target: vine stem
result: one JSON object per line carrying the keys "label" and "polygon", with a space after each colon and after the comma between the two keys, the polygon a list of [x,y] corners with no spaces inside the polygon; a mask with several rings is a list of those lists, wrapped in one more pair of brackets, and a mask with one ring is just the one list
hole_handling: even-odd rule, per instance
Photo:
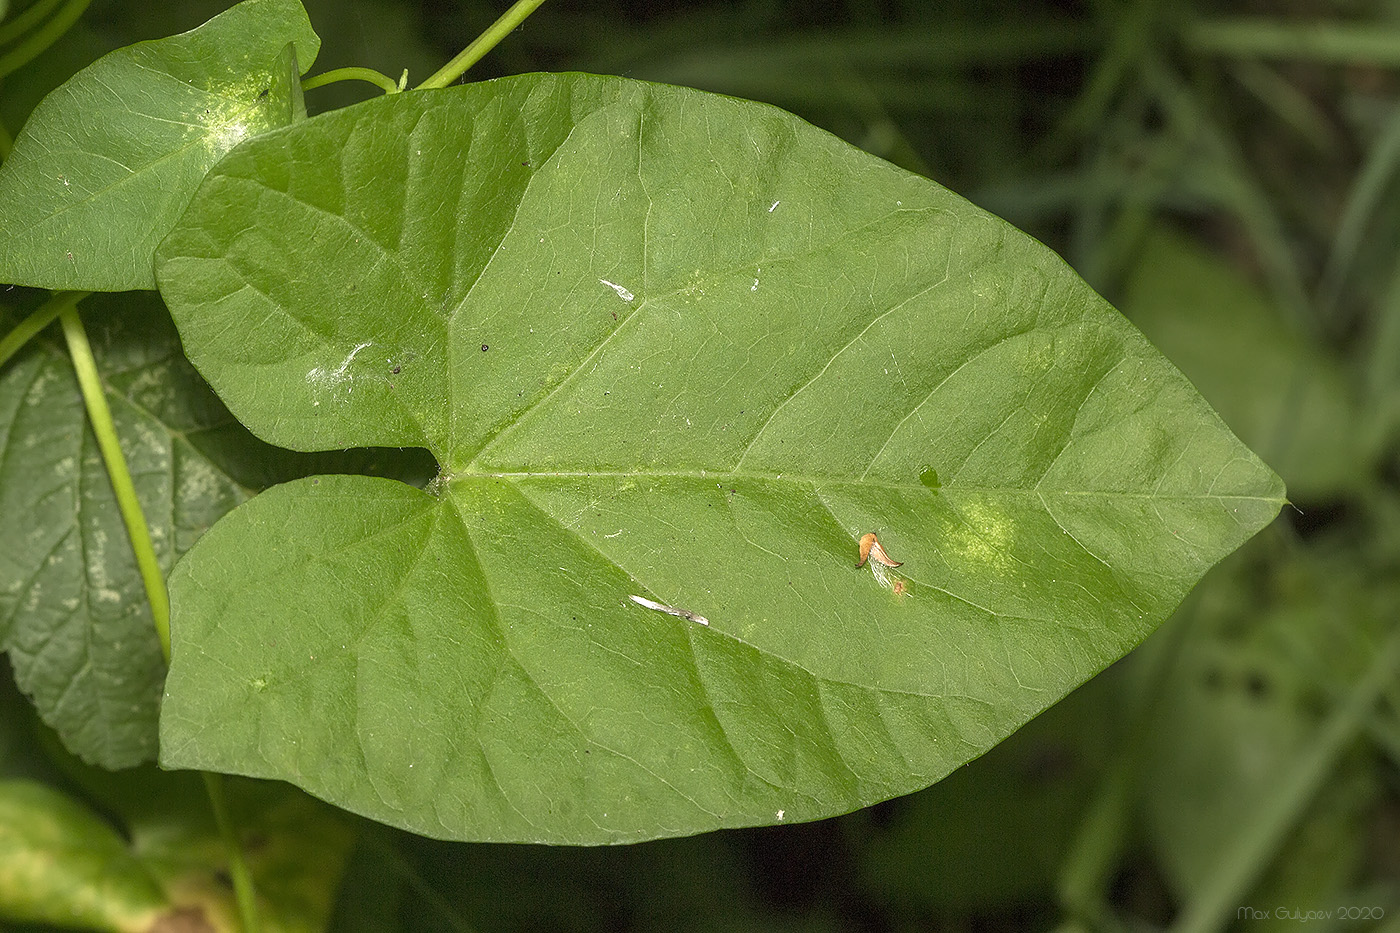
{"label": "vine stem", "polygon": [[493,48],[542,4],[545,0],[518,0],[476,39],[434,74],[418,85],[416,89],[431,89],[444,88],[463,74]]}
{"label": "vine stem", "polygon": [[[89,340],[76,306],[87,293],[67,292],[56,296],[17,329],[30,327],[31,335],[52,319],[52,314],[37,327],[32,325],[47,310],[54,308],[61,323],[92,427],[117,499],[144,585],[163,656],[168,666],[170,659],[169,601],[163,575],[156,557],[149,530],[124,456],[121,450]],[[260,927],[252,878],[231,820],[223,791],[222,775],[201,772],[218,830],[225,846],[243,933],[258,933]]]}
{"label": "vine stem", "polygon": [[45,51],[73,25],[86,9],[91,0],[70,0],[58,10],[51,19],[8,52],[0,56],[0,78],[10,74],[19,69]]}
{"label": "vine stem", "polygon": [[36,2],[9,20],[0,24],[0,44],[10,43],[42,21],[63,0],[38,0]]}
{"label": "vine stem", "polygon": [[150,606],[153,621],[166,663],[170,660],[169,603],[163,575],[153,547],[151,536],[126,462],[122,452],[85,329],[78,314],[75,299],[60,310],[59,316],[94,434],[105,463],[128,534]]}
{"label": "vine stem", "polygon": [[89,292],[69,291],[55,294],[2,338],[0,338],[0,367],[31,339],[45,328],[65,310],[76,306],[77,302],[88,296]]}
{"label": "vine stem", "polygon": [[217,827],[229,857],[229,869],[243,933],[260,933],[260,924],[257,911],[255,890],[250,870],[243,854],[243,850],[232,823],[224,793],[223,775],[206,771],[201,773],[214,815]]}

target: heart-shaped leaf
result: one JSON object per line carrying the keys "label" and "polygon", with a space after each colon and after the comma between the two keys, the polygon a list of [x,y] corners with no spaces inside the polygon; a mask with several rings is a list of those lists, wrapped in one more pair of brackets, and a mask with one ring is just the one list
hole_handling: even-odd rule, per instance
{"label": "heart-shaped leaf", "polygon": [[[158,708],[165,666],[130,543],[63,345],[37,338],[0,372],[0,529],[0,650],[9,652],[18,682],[69,749],[85,760],[109,768],[125,768],[156,757]],[[96,297],[84,303],[98,368],[160,562],[167,568],[219,517],[257,488],[307,473],[349,470],[404,476],[426,473],[411,457],[384,451],[307,455],[272,448],[252,438],[237,424],[186,361],[166,310],[152,292]]]}
{"label": "heart-shaped leaf", "polygon": [[[201,539],[171,576],[174,653],[161,720],[163,763],[282,778],[362,814],[438,837],[585,843],[613,842],[831,815],[925,786],[986,749],[1144,638],[1210,566],[1275,516],[1284,489],[1147,341],[1046,248],[954,195],[767,106],[620,79],[540,75],[372,101],[251,140],[216,167],[159,253],[157,275],[190,356],[241,420],[267,439],[302,449],[354,444],[425,445],[444,467],[431,494],[387,480],[336,476],[284,484],[238,508]],[[875,532],[882,549],[858,569],[859,539]]]}
{"label": "heart-shaped leaf", "polygon": [[80,71],[37,106],[0,171],[0,281],[54,289],[113,291],[153,288],[153,250],[180,215],[207,170],[232,147],[249,136],[291,122],[302,109],[298,75],[313,63],[320,44],[298,0],[245,0],[188,33],[120,48]]}

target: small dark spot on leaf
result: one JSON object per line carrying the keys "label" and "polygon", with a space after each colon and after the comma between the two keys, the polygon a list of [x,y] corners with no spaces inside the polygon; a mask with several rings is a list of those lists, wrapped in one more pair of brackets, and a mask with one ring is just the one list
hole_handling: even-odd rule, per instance
{"label": "small dark spot on leaf", "polygon": [[486,353],[489,349],[489,345],[485,344],[481,344],[481,351]]}
{"label": "small dark spot on leaf", "polygon": [[392,368],[391,372],[394,374],[399,374],[401,371],[401,366],[396,365]]}
{"label": "small dark spot on leaf", "polygon": [[1269,684],[1267,680],[1261,673],[1255,671],[1249,673],[1245,680],[1245,686],[1248,693],[1253,699],[1260,700],[1267,698],[1269,691]]}
{"label": "small dark spot on leaf", "polygon": [[270,93],[271,88],[264,88],[257,97],[260,100],[266,99]]}
{"label": "small dark spot on leaf", "polygon": [[522,161],[520,164],[524,167],[530,167],[530,163],[527,159],[526,161]]}
{"label": "small dark spot on leaf", "polygon": [[313,478],[311,481],[311,485],[319,485],[319,478]]}
{"label": "small dark spot on leaf", "polygon": [[612,312],[612,318],[615,322],[616,321],[618,320],[618,316],[616,312]]}

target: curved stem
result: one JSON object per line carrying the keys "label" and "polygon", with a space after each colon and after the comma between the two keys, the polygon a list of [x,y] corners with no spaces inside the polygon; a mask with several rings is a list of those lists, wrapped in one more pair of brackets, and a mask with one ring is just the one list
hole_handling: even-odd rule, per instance
{"label": "curved stem", "polygon": [[76,299],[60,310],[59,315],[92,427],[102,454],[146,592],[157,634],[166,663],[170,661],[169,603],[164,578],[153,547],[151,536],[120,445],[86,333],[77,311]]}
{"label": "curved stem", "polygon": [[58,6],[63,0],[38,0],[34,4],[18,14],[11,20],[0,25],[0,44],[5,44],[14,40],[42,21],[54,7]]}
{"label": "curved stem", "polygon": [[229,813],[223,785],[223,775],[209,772],[201,773],[218,829],[229,859],[229,869],[243,933],[260,933],[260,924],[256,903],[256,895],[251,874]]}
{"label": "curved stem", "polygon": [[376,70],[362,67],[346,67],[329,71],[302,81],[302,90],[309,90],[344,80],[358,80],[374,84],[389,94],[398,93],[401,89],[397,82]]}
{"label": "curved stem", "polygon": [[65,33],[77,21],[89,4],[91,0],[67,0],[66,4],[50,19],[25,40],[0,57],[0,77],[13,73],[46,50]]}
{"label": "curved stem", "polygon": [[438,71],[419,85],[415,89],[433,89],[446,87],[464,73],[493,48],[542,4],[545,0],[518,0],[511,7],[474,41]]}
{"label": "curved stem", "polygon": [[0,340],[0,367],[31,339],[45,328],[65,310],[71,308],[91,293],[76,291],[57,293],[20,323]]}

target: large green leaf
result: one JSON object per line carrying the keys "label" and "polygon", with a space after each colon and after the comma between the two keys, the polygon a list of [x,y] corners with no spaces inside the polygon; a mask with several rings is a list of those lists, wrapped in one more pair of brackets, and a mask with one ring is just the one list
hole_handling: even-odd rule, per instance
{"label": "large green leaf", "polygon": [[188,33],[118,49],[82,70],[50,95],[34,110],[0,171],[0,281],[49,288],[117,291],[154,288],[151,254],[175,221],[209,168],[242,139],[293,120],[301,101],[297,76],[314,62],[319,43],[298,0],[246,0]]}
{"label": "large green leaf", "polygon": [[[63,345],[39,338],[0,371],[0,529],[0,650],[10,652],[18,682],[69,748],[88,761],[112,768],[127,767],[156,756],[158,703],[165,670],[139,571]],[[168,569],[206,528],[255,489],[294,476],[347,469],[412,477],[415,459],[369,451],[312,457],[267,447],[241,428],[185,360],[167,312],[152,292],[90,299],[89,328],[113,416],[161,564]]]}
{"label": "large green leaf", "polygon": [[[251,140],[218,165],[159,252],[157,275],[191,358],[251,430],[286,446],[425,445],[445,468],[430,493],[378,478],[328,477],[281,485],[233,511],[204,536],[172,574],[174,656],[161,716],[163,764],[284,778],[349,809],[432,836],[597,844],[831,815],[927,785],[984,750],[1144,638],[1208,567],[1274,517],[1283,486],[1226,428],[1180,374],[1047,249],[931,182],[898,170],[770,107],[626,80],[573,75],[527,77],[371,101]],[[872,531],[902,568],[857,567],[857,539]]]}

